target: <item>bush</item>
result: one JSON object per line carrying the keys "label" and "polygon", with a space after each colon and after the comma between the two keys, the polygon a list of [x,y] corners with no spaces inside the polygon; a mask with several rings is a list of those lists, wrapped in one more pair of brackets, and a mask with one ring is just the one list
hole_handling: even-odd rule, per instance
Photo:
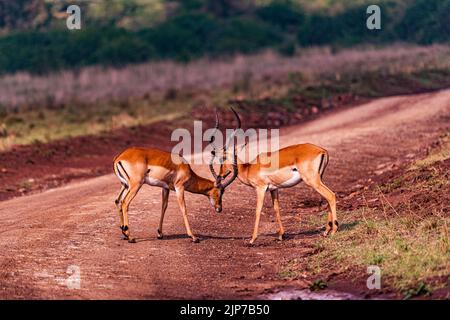
{"label": "bush", "polygon": [[300,29],[298,33],[298,40],[300,44],[305,46],[312,45],[317,45],[334,44],[346,46],[362,43],[371,43],[385,41],[391,37],[392,20],[390,10],[385,9],[392,7],[387,3],[382,9],[381,17],[382,25],[382,30],[370,30],[366,27],[366,23],[368,16],[366,12],[367,6],[361,6],[350,8],[343,12],[334,16],[322,14],[316,14],[309,17]]}
{"label": "bush", "polygon": [[20,33],[8,36],[0,40],[0,70],[4,72],[13,72],[21,70],[28,70],[32,72],[42,72],[49,69],[55,69],[66,66],[66,62],[61,59],[65,47],[61,44],[65,41],[63,35],[59,32],[44,33],[34,32],[27,32],[25,33]]}
{"label": "bush", "polygon": [[304,21],[304,14],[301,9],[295,6],[289,1],[276,1],[266,6],[259,8],[256,12],[257,16],[265,22],[279,27],[283,30],[294,29],[298,29]]}
{"label": "bush", "polygon": [[241,52],[244,53],[249,53],[254,52],[262,48],[278,44],[282,40],[282,36],[276,32],[267,24],[246,18],[234,18],[225,22],[220,29],[218,29],[215,38],[215,43],[211,51],[216,54]]}
{"label": "bush", "polygon": [[218,24],[212,17],[206,14],[199,13],[187,14],[179,16],[159,25],[153,29],[144,30],[140,32],[140,37],[155,48],[158,56],[162,58],[171,58],[181,60],[189,60],[193,58],[198,57],[208,52],[210,43],[213,39],[212,36],[216,31]]}
{"label": "bush", "polygon": [[282,44],[282,45],[278,47],[278,51],[281,55],[289,57],[292,56],[294,56],[296,52],[296,46],[295,42],[291,41],[289,41]]}
{"label": "bush", "polygon": [[305,25],[299,30],[298,35],[298,39],[300,44],[305,46],[312,45],[318,45],[327,44],[336,41],[337,37],[337,33],[334,27],[334,21],[332,17],[321,15],[311,15],[306,21]]}
{"label": "bush", "polygon": [[127,63],[136,63],[145,61],[156,56],[154,48],[135,37],[120,37],[105,44],[98,50],[96,52],[92,60],[105,65],[110,65],[121,66]]}
{"label": "bush", "polygon": [[442,42],[450,40],[450,0],[420,0],[415,2],[412,6],[408,7],[402,20],[397,28],[398,32],[397,36],[403,40],[415,42],[423,44],[429,44],[433,42]]}

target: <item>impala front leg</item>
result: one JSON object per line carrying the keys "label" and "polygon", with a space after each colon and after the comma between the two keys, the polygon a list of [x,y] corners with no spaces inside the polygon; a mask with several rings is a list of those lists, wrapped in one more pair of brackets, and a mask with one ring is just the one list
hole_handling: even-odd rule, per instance
{"label": "impala front leg", "polygon": [[199,239],[198,238],[194,236],[190,227],[188,220],[186,207],[184,195],[184,188],[175,188],[176,193],[177,197],[178,203],[182,212],[185,225],[187,233],[192,239],[193,243],[198,243]]}
{"label": "impala front leg", "polygon": [[256,240],[258,236],[258,232],[260,217],[263,206],[265,194],[267,187],[268,186],[263,186],[265,187],[260,187],[256,188],[257,197],[256,214],[255,223],[252,238],[249,244],[253,244],[255,240]]}
{"label": "impala front leg", "polygon": [[163,231],[162,233],[163,227],[163,223],[165,212],[167,208],[168,205],[169,189],[162,188],[162,207],[160,220],[159,227],[157,231],[158,235],[158,239],[162,239],[163,237]]}
{"label": "impala front leg", "polygon": [[280,212],[279,197],[278,189],[276,189],[271,191],[272,202],[274,210],[276,214],[276,218],[279,225],[278,233],[279,235],[279,239],[280,241],[283,240],[284,234],[284,229],[282,224]]}

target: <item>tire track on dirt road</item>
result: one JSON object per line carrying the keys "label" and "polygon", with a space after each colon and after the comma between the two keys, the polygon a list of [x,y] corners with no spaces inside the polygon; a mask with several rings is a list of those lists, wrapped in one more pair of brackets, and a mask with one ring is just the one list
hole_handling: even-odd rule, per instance
{"label": "tire track on dirt road", "polygon": [[[233,184],[224,196],[224,212],[215,214],[204,196],[188,194],[186,201],[193,231],[204,240],[199,244],[192,244],[186,236],[183,222],[173,192],[170,197],[164,225],[165,239],[156,240],[156,230],[160,213],[161,190],[144,186],[130,207],[130,226],[132,234],[140,240],[135,245],[120,240],[119,219],[113,203],[119,189],[117,178],[111,174],[37,194],[21,197],[0,203],[0,218],[2,222],[0,266],[0,298],[43,298],[47,299],[68,298],[81,299],[154,298],[254,298],[274,287],[287,286],[305,287],[309,283],[303,278],[287,283],[279,275],[283,264],[292,259],[305,259],[314,249],[314,242],[319,236],[318,225],[302,224],[302,216],[317,214],[316,209],[305,207],[303,200],[320,198],[303,186],[280,191],[282,216],[289,238],[279,243],[274,235],[276,228],[272,211],[267,200],[261,223],[260,237],[255,247],[249,247],[247,243],[253,227],[255,199],[254,191],[238,182]],[[340,195],[348,194],[355,185],[366,183],[378,165],[387,162],[401,162],[411,154],[416,154],[442,132],[448,130],[450,121],[450,89],[439,92],[379,99],[360,106],[330,114],[308,123],[281,130],[281,146],[297,143],[308,142],[319,144],[330,151],[330,162],[325,179],[327,184]],[[70,275],[67,268],[73,265],[80,267],[80,289],[68,289],[66,280]],[[209,173],[206,167],[195,167],[204,177]],[[338,211],[345,204],[342,199],[338,204]]]}

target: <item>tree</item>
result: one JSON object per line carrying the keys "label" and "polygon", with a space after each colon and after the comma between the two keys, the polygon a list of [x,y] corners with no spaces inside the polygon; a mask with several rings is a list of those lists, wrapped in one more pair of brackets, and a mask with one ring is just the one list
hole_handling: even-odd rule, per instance
{"label": "tree", "polygon": [[44,1],[45,0],[15,0],[13,1],[0,1],[0,29],[8,31],[15,29],[26,29],[40,24],[45,21],[48,15]]}

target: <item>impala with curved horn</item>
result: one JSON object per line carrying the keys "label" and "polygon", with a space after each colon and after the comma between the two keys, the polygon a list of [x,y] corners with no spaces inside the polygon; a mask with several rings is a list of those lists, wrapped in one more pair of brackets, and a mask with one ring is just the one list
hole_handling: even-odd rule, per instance
{"label": "impala with curved horn", "polygon": [[[212,156],[209,166],[211,172],[216,181],[221,182],[225,178],[233,171],[233,176],[224,184],[224,188],[230,185],[236,178],[238,174],[237,160],[237,156],[236,149],[233,149],[232,162],[232,170],[223,171],[223,174],[216,174],[214,167],[214,161],[216,156],[217,156],[216,152],[216,148],[214,144],[213,145],[215,138],[215,134],[219,128],[219,120],[217,110],[216,111],[216,115],[215,129],[211,137],[210,142],[213,148],[211,152]],[[234,115],[237,121],[237,126],[233,133],[228,137],[226,142],[223,148],[225,151],[229,146],[229,145],[233,140],[236,134],[241,127],[241,121],[236,111],[232,107],[230,108]]]}
{"label": "impala with curved horn", "polygon": [[[292,187],[303,181],[311,187],[327,200],[329,207],[328,219],[324,236],[335,233],[338,228],[338,223],[336,213],[336,199],[335,194],[322,182],[322,177],[329,160],[328,152],[324,149],[318,146],[309,143],[293,145],[286,147],[274,152],[260,153],[252,163],[243,163],[237,160],[236,147],[233,142],[233,154],[231,164],[227,161],[228,153],[227,154],[228,143],[223,150],[223,158],[220,167],[219,173],[214,176],[220,176],[231,169],[235,172],[237,167],[237,176],[240,181],[256,190],[257,196],[256,215],[251,244],[257,239],[260,217],[264,201],[265,193],[270,190],[273,205],[279,227],[278,232],[280,241],[284,235],[284,229],[281,221],[279,199],[279,189]],[[212,149],[213,156],[216,156],[216,150]],[[236,112],[232,110],[237,118],[239,118]]]}
{"label": "impala with curved horn", "polygon": [[[198,242],[198,238],[193,234],[188,221],[184,193],[185,191],[193,193],[206,195],[209,199],[216,212],[220,213],[222,210],[222,197],[226,187],[230,185],[237,175],[237,167],[233,167],[233,176],[227,181],[225,181],[230,172],[223,175],[218,175],[212,170],[215,181],[198,176],[182,156],[152,148],[141,148],[133,147],[127,149],[114,158],[114,171],[121,183],[121,189],[115,203],[119,211],[120,223],[120,228],[125,238],[131,242],[135,242],[135,240],[130,238],[129,222],[128,217],[128,209],[130,204],[142,186],[145,184],[162,188],[162,206],[159,227],[157,231],[159,240],[164,236],[162,231],[164,215],[167,208],[169,194],[170,190],[175,191],[180,209],[182,213],[187,233],[192,238],[193,242]],[[218,118],[216,113],[216,121],[215,130],[218,130]]]}

